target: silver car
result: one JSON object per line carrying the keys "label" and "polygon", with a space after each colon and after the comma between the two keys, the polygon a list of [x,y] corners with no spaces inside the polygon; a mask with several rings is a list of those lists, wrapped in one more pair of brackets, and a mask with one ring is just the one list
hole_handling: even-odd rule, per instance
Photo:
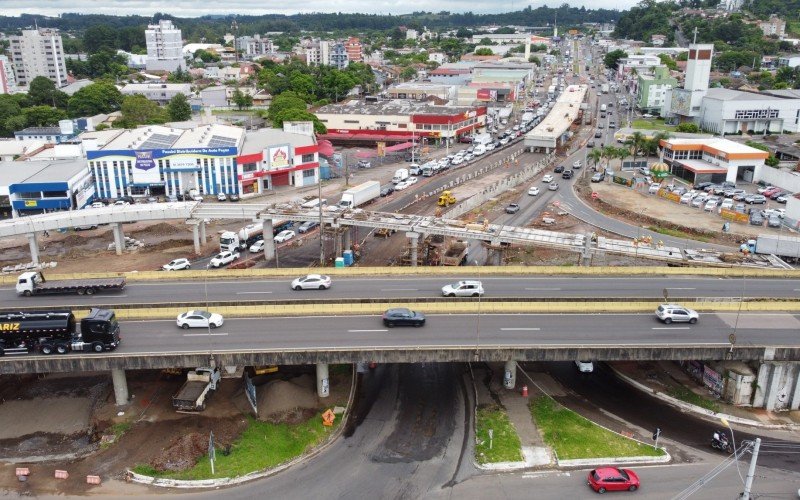
{"label": "silver car", "polygon": [[442,295],[446,297],[478,297],[484,295],[484,290],[480,281],[474,280],[463,280],[455,283],[446,285],[442,289]]}
{"label": "silver car", "polygon": [[691,324],[696,324],[700,316],[696,311],[679,305],[671,304],[660,304],[655,312],[657,318],[667,324],[674,322],[687,322]]}

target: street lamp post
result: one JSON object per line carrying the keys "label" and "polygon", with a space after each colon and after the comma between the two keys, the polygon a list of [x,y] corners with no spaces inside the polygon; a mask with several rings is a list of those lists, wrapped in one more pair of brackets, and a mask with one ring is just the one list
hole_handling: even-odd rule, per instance
{"label": "street lamp post", "polygon": [[321,177],[319,167],[318,169],[318,196],[319,218],[319,225],[320,259],[320,265],[323,266],[324,264],[324,253],[323,230],[323,207],[321,189]]}
{"label": "street lamp post", "polygon": [[[478,298],[477,318],[476,323],[476,341],[475,360],[478,361],[479,360],[480,330],[481,304],[481,296],[479,293]],[[477,260],[473,261],[477,269],[477,273],[479,283],[480,281],[480,266]]]}

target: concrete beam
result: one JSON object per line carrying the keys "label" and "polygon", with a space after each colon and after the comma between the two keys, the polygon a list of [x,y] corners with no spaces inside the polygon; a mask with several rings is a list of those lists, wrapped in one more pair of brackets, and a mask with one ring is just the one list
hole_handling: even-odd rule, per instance
{"label": "concrete beam", "polygon": [[276,245],[274,241],[274,232],[272,219],[264,219],[262,222],[262,235],[265,243],[264,246],[264,255],[266,260],[269,261],[275,258],[276,252]]}
{"label": "concrete beam", "polygon": [[31,257],[31,261],[36,265],[40,264],[40,257],[38,244],[37,237],[37,233],[36,232],[32,233],[28,233],[27,236],[28,238]]}
{"label": "concrete beam", "polygon": [[115,250],[117,255],[122,255],[124,248],[124,234],[123,229],[121,223],[111,223],[114,238]]}
{"label": "concrete beam", "polygon": [[323,398],[329,397],[329,388],[330,390],[329,375],[328,364],[324,363],[317,363],[316,366],[317,391],[318,397]]}
{"label": "concrete beam", "polygon": [[116,368],[111,370],[113,384],[116,403],[117,406],[123,406],[129,404],[129,395],[125,371],[122,369]]}

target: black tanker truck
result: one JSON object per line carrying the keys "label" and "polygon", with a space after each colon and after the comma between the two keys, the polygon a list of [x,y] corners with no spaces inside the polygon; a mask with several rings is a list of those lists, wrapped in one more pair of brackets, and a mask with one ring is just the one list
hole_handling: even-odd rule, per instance
{"label": "black tanker truck", "polygon": [[99,352],[116,349],[120,343],[120,330],[114,312],[108,309],[92,308],[87,316],[80,320],[80,332],[77,331],[77,321],[72,311],[64,310],[17,312],[0,312],[0,356],[8,354],[25,354],[39,351],[43,354],[65,354],[71,351],[88,352]]}

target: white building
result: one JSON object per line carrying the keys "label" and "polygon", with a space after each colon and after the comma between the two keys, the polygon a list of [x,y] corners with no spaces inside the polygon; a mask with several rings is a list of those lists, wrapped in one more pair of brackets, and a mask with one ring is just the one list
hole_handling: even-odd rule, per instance
{"label": "white building", "polygon": [[735,134],[740,132],[744,134],[763,134],[767,132],[780,134],[785,131],[793,133],[800,132],[800,91],[789,91],[772,90],[771,94],[718,88],[713,88],[708,91],[701,104],[699,125],[705,130],[721,134]]}
{"label": "white building", "polygon": [[665,114],[679,117],[679,121],[696,121],[700,118],[702,101],[709,89],[709,81],[714,44],[690,44],[683,88],[675,88],[667,95],[665,110]]}
{"label": "white building", "polygon": [[120,90],[123,95],[132,95],[139,94],[143,95],[149,100],[162,104],[167,104],[176,94],[184,94],[187,98],[192,97],[191,84],[185,83],[138,83],[134,84],[128,84]]}
{"label": "white building", "polygon": [[664,162],[670,166],[673,175],[695,183],[704,182],[736,182],[738,178],[754,182],[761,179],[761,171],[764,167],[764,161],[770,153],[752,147],[722,138],[669,138],[661,141],[664,153]]}
{"label": "white building", "polygon": [[443,64],[448,61],[448,58],[446,54],[441,52],[430,52],[428,55],[428,60],[434,62],[435,62],[440,65]]}
{"label": "white building", "polygon": [[409,40],[417,40],[418,36],[418,31],[413,29],[407,29],[406,32],[406,39]]}
{"label": "white building", "polygon": [[800,66],[800,56],[787,56],[783,57],[778,57],[777,67],[782,67],[787,66],[785,67],[795,68]]}
{"label": "white building", "polygon": [[158,24],[154,25],[149,25],[145,31],[145,35],[147,47],[147,60],[146,67],[147,71],[175,71],[179,68],[186,69],[186,64],[182,54],[182,47],[181,30],[176,28],[170,20],[160,20]]}
{"label": "white building", "polygon": [[39,28],[32,30],[23,30],[21,35],[11,36],[9,52],[11,56],[15,73],[17,85],[27,87],[33,79],[39,76],[47,77],[55,83],[58,88],[67,84],[67,73],[61,36],[56,29]]}
{"label": "white building", "polygon": [[0,55],[0,94],[9,94],[17,91],[16,84],[16,78],[14,74],[13,66],[7,56],[3,55]]}
{"label": "white building", "polygon": [[330,42],[325,40],[314,40],[306,49],[306,65],[326,65],[330,64]]}
{"label": "white building", "polygon": [[236,41],[236,49],[242,52],[245,58],[252,59],[256,57],[263,56],[275,52],[274,43],[268,38],[262,38],[258,33],[253,36],[245,36],[239,37]]}

